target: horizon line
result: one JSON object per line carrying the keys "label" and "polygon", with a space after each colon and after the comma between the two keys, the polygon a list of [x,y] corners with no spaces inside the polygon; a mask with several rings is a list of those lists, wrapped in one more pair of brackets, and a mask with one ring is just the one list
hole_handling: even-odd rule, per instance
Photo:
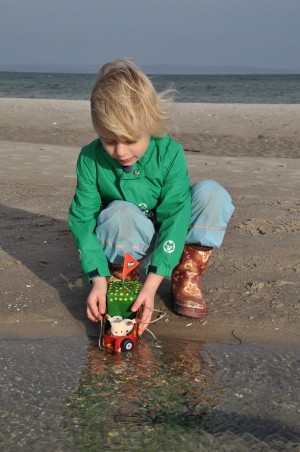
{"label": "horizon line", "polygon": [[[164,64],[142,64],[140,66],[147,75],[295,75],[300,74],[300,68],[273,69],[269,68],[231,65],[222,66],[206,65],[186,65]],[[65,74],[76,74],[97,75],[99,68],[94,67],[96,65],[83,65],[69,64],[71,65],[51,64],[36,65],[14,64],[0,64],[0,72],[21,73],[42,73]]]}

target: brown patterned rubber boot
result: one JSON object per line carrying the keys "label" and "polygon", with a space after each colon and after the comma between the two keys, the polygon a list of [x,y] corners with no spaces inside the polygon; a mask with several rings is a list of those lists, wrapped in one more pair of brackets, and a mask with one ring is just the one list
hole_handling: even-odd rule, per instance
{"label": "brown patterned rubber boot", "polygon": [[202,276],[206,269],[209,258],[212,252],[212,248],[202,246],[194,244],[186,244],[184,248],[180,261],[173,271],[172,276],[172,291],[174,302],[174,309],[178,314],[189,317],[201,318],[205,316],[207,307],[202,295]]}
{"label": "brown patterned rubber boot", "polygon": [[[123,264],[114,264],[109,262],[109,269],[111,274],[110,277],[110,281],[122,281],[122,276]],[[138,267],[137,267],[131,271],[124,279],[124,281],[137,281],[139,280],[139,276]]]}

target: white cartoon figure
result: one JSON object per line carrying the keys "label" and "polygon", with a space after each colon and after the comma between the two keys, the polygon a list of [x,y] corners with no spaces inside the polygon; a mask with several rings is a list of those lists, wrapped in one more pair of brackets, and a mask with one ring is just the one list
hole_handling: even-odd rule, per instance
{"label": "white cartoon figure", "polygon": [[111,327],[110,331],[110,335],[115,336],[125,336],[129,335],[132,331],[136,322],[136,319],[124,319],[120,316],[114,316],[112,317],[107,314],[106,316],[110,323]]}

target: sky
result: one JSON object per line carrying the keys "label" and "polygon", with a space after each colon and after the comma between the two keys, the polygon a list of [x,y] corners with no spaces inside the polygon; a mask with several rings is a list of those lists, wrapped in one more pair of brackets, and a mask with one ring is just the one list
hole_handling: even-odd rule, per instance
{"label": "sky", "polygon": [[134,57],[141,66],[163,65],[196,66],[266,68],[272,70],[295,70],[300,72],[300,0],[39,0],[0,0],[0,70],[9,70],[12,66],[20,70],[40,69],[52,67],[62,70],[75,68],[90,69],[122,56]]}

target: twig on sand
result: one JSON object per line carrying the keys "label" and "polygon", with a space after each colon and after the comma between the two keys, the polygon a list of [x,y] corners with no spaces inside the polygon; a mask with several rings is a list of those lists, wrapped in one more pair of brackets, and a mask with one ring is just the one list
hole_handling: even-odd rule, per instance
{"label": "twig on sand", "polygon": [[232,336],[238,340],[241,346],[242,343],[242,340],[234,334],[234,332],[232,329]]}

